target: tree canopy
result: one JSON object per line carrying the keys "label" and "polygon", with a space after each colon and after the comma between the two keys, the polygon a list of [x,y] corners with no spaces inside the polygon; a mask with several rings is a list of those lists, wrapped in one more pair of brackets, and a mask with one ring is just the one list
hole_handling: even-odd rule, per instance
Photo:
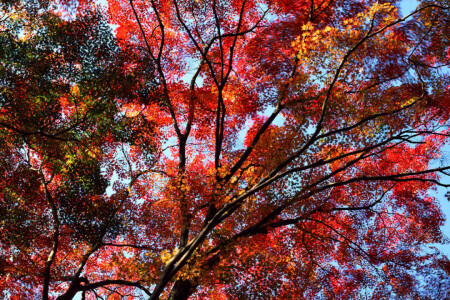
{"label": "tree canopy", "polygon": [[450,166],[443,150],[450,138],[449,1],[418,1],[417,8],[402,16],[401,1],[315,0],[109,0],[102,2],[82,0],[46,0],[18,1],[0,0],[0,298],[9,299],[200,299],[445,299],[450,297],[450,261],[432,245],[448,241],[440,228],[446,219],[432,190],[447,186]]}

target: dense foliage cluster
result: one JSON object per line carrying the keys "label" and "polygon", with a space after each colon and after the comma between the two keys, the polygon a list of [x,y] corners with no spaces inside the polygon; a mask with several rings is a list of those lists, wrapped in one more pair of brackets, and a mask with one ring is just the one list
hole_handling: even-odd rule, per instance
{"label": "dense foliage cluster", "polygon": [[450,171],[442,150],[450,138],[449,1],[419,1],[416,10],[402,16],[400,0],[344,0],[109,0],[102,2],[82,0],[0,0],[0,299],[154,299],[448,299],[450,295],[450,261],[431,245],[447,241],[440,228],[445,220],[438,201],[430,192],[438,186],[447,187],[444,178]]}

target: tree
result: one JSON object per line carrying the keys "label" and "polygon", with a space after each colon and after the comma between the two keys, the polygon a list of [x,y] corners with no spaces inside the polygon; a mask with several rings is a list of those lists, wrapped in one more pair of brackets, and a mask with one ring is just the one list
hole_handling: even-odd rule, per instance
{"label": "tree", "polygon": [[161,299],[293,299],[373,298],[431,299],[448,297],[448,259],[428,245],[447,242],[440,229],[445,219],[437,201],[428,192],[438,186],[449,187],[442,179],[450,168],[441,153],[449,135],[449,64],[448,1],[422,1],[412,13],[402,17],[399,1],[307,0],[289,1],[109,0],[106,8],[89,1],[67,1],[2,2],[1,50],[0,146],[1,289],[6,299],[73,299],[78,292],[86,299]]}

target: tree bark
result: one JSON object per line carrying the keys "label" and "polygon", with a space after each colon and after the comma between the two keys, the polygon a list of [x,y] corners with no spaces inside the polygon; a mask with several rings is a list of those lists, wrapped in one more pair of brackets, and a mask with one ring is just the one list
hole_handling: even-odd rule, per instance
{"label": "tree bark", "polygon": [[186,280],[178,279],[175,283],[171,291],[168,299],[171,300],[187,300],[194,292],[196,288],[196,284],[195,286],[190,280]]}

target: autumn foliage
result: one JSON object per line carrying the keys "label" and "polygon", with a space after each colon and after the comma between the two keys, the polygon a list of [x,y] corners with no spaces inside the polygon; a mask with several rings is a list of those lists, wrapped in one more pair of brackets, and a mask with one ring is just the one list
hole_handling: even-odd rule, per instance
{"label": "autumn foliage", "polygon": [[445,219],[434,191],[445,183],[450,170],[442,151],[449,139],[449,1],[419,1],[416,8],[402,15],[402,1],[316,0],[130,0],[86,1],[64,0],[0,1],[0,8],[0,299],[347,299],[448,299],[450,295],[450,261],[432,245],[448,241],[440,229]]}

